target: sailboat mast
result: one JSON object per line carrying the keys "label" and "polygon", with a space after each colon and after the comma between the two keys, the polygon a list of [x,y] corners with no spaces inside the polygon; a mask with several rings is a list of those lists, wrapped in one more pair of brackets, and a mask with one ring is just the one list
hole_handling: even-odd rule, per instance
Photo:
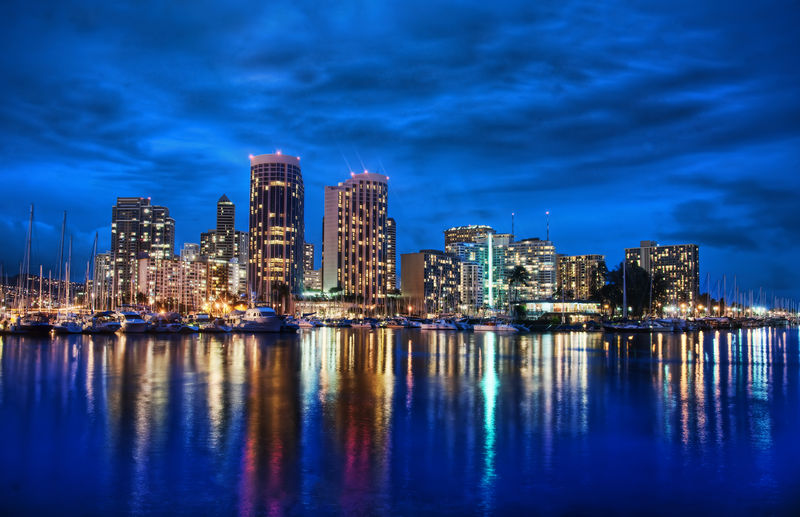
{"label": "sailboat mast", "polygon": [[57,299],[60,300],[61,298],[62,289],[64,256],[64,242],[66,223],[66,218],[68,212],[64,211],[59,245],[58,252],[58,278]]}
{"label": "sailboat mast", "polygon": [[67,261],[65,271],[66,271],[65,276],[66,280],[65,287],[65,306],[69,308],[70,298],[70,274],[71,264],[72,242],[72,237],[70,234],[69,243],[68,259]]}

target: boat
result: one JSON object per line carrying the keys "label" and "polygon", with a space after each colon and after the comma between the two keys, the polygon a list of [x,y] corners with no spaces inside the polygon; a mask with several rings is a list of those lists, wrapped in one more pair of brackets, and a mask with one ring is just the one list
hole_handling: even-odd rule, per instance
{"label": "boat", "polygon": [[301,328],[314,328],[323,326],[322,322],[315,318],[301,318],[296,320],[297,325]]}
{"label": "boat", "polygon": [[14,324],[10,328],[11,333],[16,334],[43,335],[49,334],[53,327],[46,315],[41,313],[32,313],[22,317]]}
{"label": "boat", "polygon": [[371,329],[375,328],[376,324],[376,320],[371,319],[369,318],[359,320],[353,320],[350,325],[354,328],[364,328]]}
{"label": "boat", "polygon": [[102,311],[94,314],[88,324],[84,329],[84,332],[91,334],[112,334],[116,332],[121,328],[121,324],[117,318],[115,313],[111,311]]}
{"label": "boat", "polygon": [[473,325],[473,331],[480,332],[480,331],[499,332],[519,332],[519,330],[513,326],[502,322],[497,320],[490,320],[482,322]]}
{"label": "boat", "polygon": [[263,306],[247,309],[241,319],[240,323],[232,329],[239,332],[280,332],[283,325],[283,321],[271,307]]}
{"label": "boat", "polygon": [[132,311],[118,311],[117,315],[121,325],[120,330],[123,333],[145,333],[150,325],[137,313]]}
{"label": "boat", "polygon": [[150,316],[149,321],[149,326],[146,331],[150,333],[163,334],[178,333],[181,329],[181,325],[179,321],[179,316],[175,313],[168,313],[166,314],[155,314]]}
{"label": "boat", "polygon": [[421,322],[419,328],[422,330],[458,330],[458,327],[453,323],[447,321],[443,319],[438,319],[434,320],[425,320]]}
{"label": "boat", "polygon": [[83,332],[83,325],[79,322],[74,314],[65,314],[59,313],[53,327],[53,331],[57,334],[79,334]]}
{"label": "boat", "polygon": [[200,324],[199,328],[199,332],[204,333],[227,333],[232,331],[232,327],[226,323],[223,318],[215,318],[214,320],[206,323]]}

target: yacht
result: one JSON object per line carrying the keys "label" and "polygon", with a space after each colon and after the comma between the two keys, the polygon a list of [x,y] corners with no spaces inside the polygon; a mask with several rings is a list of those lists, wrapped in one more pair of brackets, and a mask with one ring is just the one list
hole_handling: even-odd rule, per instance
{"label": "yacht", "polygon": [[115,316],[115,313],[108,311],[100,312],[93,315],[89,324],[85,327],[84,331],[91,334],[113,334],[121,328],[121,324]]}
{"label": "yacht", "polygon": [[124,333],[143,333],[147,331],[149,325],[138,313],[130,311],[119,311],[118,316],[121,326],[120,331]]}
{"label": "yacht", "polygon": [[83,332],[83,326],[78,322],[77,318],[74,314],[70,314],[58,314],[55,322],[53,326],[53,331],[57,334],[79,334]]}
{"label": "yacht", "polygon": [[235,328],[236,331],[243,332],[280,332],[283,325],[283,321],[272,308],[264,306],[247,309],[240,322]]}
{"label": "yacht", "polygon": [[420,323],[420,329],[425,330],[458,330],[457,326],[453,323],[447,321],[443,319],[438,319],[434,320],[426,320]]}
{"label": "yacht", "polygon": [[53,327],[50,323],[48,318],[45,314],[37,313],[33,313],[24,316],[11,326],[10,329],[12,333],[39,335],[44,335],[49,334]]}
{"label": "yacht", "polygon": [[231,326],[227,324],[223,318],[216,318],[212,321],[204,323],[200,323],[199,332],[204,333],[226,333],[231,332],[232,328]]}
{"label": "yacht", "polygon": [[509,332],[519,332],[519,330],[513,326],[496,320],[489,320],[473,325],[473,331]]}

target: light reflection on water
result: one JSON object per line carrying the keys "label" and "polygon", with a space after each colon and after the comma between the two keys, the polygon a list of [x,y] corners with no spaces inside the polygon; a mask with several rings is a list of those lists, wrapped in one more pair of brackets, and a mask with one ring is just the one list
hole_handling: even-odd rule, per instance
{"label": "light reflection on water", "polygon": [[511,335],[322,328],[292,336],[72,336],[48,340],[0,336],[0,511],[18,513],[235,514],[421,513],[486,514],[532,511],[548,513],[583,512],[612,509],[625,512],[671,513],[677,510],[791,513],[800,502],[800,393],[797,329],[626,336],[582,333]]}

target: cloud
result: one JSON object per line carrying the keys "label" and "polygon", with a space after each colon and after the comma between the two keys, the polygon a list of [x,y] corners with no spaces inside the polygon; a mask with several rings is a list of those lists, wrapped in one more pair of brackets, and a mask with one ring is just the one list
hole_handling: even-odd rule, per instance
{"label": "cloud", "polygon": [[[248,154],[281,150],[303,156],[308,240],[320,243],[321,186],[344,180],[348,171],[340,152],[363,155],[369,169],[383,166],[391,178],[391,214],[398,219],[400,252],[441,246],[441,231],[448,225],[475,223],[507,225],[509,212],[518,211],[518,232],[539,231],[541,210],[553,208],[559,248],[613,255],[644,237],[694,241],[716,250],[769,249],[766,243],[795,238],[796,208],[780,194],[796,188],[800,118],[797,15],[793,5],[714,2],[639,3],[615,2],[369,2],[194,2],[190,10],[179,4],[81,1],[50,5],[11,1],[1,22],[0,105],[0,178],[15,195],[0,211],[7,220],[23,220],[30,200],[42,207],[41,221],[57,221],[63,208],[86,238],[107,224],[116,195],[147,195],[170,208],[177,220],[178,246],[213,225],[213,205],[223,191],[239,206],[238,225],[245,228],[248,196]],[[714,259],[701,265],[712,272],[728,266]],[[0,260],[13,263],[17,250],[8,249]],[[788,264],[790,252],[770,251]]]}

